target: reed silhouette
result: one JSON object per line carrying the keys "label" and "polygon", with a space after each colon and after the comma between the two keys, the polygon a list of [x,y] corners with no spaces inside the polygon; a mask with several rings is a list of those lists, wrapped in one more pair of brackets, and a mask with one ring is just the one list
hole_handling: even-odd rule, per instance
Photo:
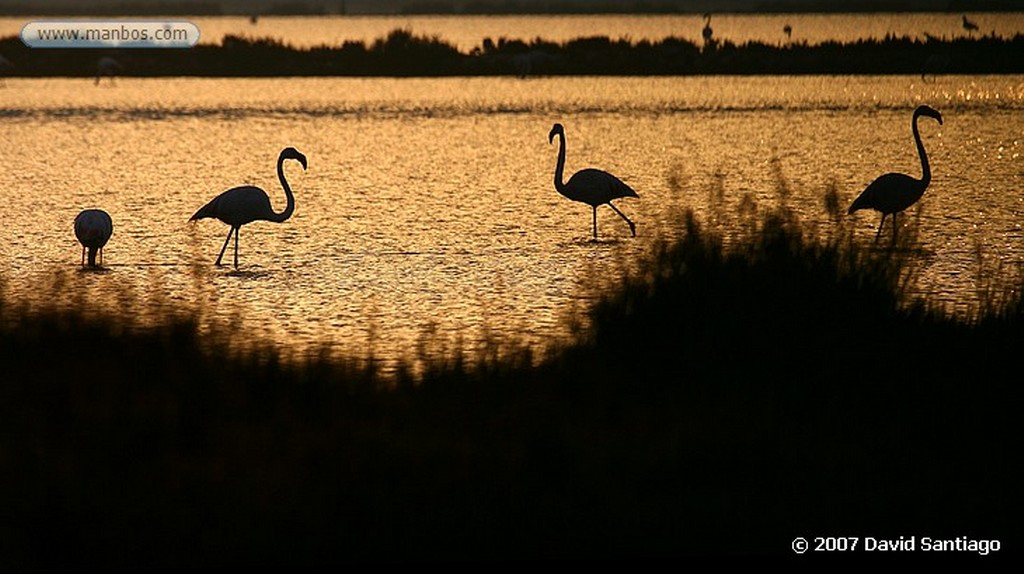
{"label": "reed silhouette", "polygon": [[927,105],[921,105],[916,108],[912,116],[912,131],[922,166],[923,178],[917,179],[905,174],[897,173],[887,173],[877,178],[857,197],[848,210],[848,215],[863,209],[872,209],[883,213],[875,239],[878,240],[887,216],[892,215],[893,243],[895,244],[897,232],[897,215],[918,201],[927,189],[931,179],[931,172],[926,152],[922,143],[918,127],[918,119],[921,115],[935,119],[941,126],[943,121],[940,113]]}
{"label": "reed silhouette", "polygon": [[284,175],[283,166],[285,160],[290,159],[298,161],[307,170],[307,158],[294,148],[289,147],[281,151],[277,163],[277,173],[285,194],[287,203],[285,209],[279,213],[274,212],[267,194],[264,190],[253,186],[240,186],[223,192],[197,211],[189,220],[194,221],[206,218],[215,218],[229,225],[229,232],[215,263],[219,267],[224,253],[233,233],[235,238],[234,259],[234,267],[238,269],[238,234],[241,226],[258,220],[262,220],[280,223],[285,221],[294,213],[295,203],[293,193]]}
{"label": "reed silhouette", "polygon": [[[712,36],[715,50],[702,50],[703,44],[674,36],[655,41],[614,40],[607,37],[585,37],[558,43],[542,39],[524,40],[502,38],[465,52],[437,37],[416,35],[400,28],[373,42],[345,41],[338,45],[297,48],[275,39],[226,36],[220,45],[200,44],[188,50],[155,50],[146,54],[146,66],[132,66],[119,74],[152,77],[189,76],[248,77],[320,76],[475,76],[520,74],[526,53],[545,54],[543,60],[532,59],[530,75],[679,75],[706,74],[920,74],[923,62],[933,53],[956,53],[946,72],[953,74],[1024,74],[1024,59],[1017,57],[1024,49],[1024,34],[1011,37],[979,36],[922,40],[905,36],[840,43],[828,42],[813,45],[802,42],[771,43],[749,42],[738,44]],[[88,51],[69,49],[31,50],[15,36],[0,39],[0,53],[18,64],[18,75],[37,76],[95,77],[97,60]],[[125,51],[110,53],[120,59]]]}
{"label": "reed silhouette", "polygon": [[102,250],[112,235],[113,227],[111,218],[107,212],[99,209],[88,209],[80,212],[74,220],[74,230],[76,237],[82,246],[82,254],[81,265],[86,266],[86,252],[88,252],[88,267],[97,267],[97,252],[101,261],[98,265],[102,266]]}
{"label": "reed silhouette", "polygon": [[[534,363],[513,352],[478,363],[446,359],[424,344],[424,360],[437,362],[417,377],[400,371],[390,380],[372,364],[329,354],[289,358],[286,349],[256,345],[235,350],[232,329],[201,329],[195,319],[204,309],[177,309],[156,325],[138,325],[116,305],[98,318],[79,309],[21,308],[0,289],[0,346],[5,370],[0,382],[0,506],[0,569],[12,571],[318,565],[387,560],[683,560],[694,555],[765,555],[791,559],[790,539],[802,532],[925,532],[934,537],[975,536],[1011,540],[1020,520],[1012,501],[1022,476],[1013,464],[1022,391],[1007,371],[1017,368],[1024,330],[1020,288],[1002,311],[961,321],[903,299],[900,277],[914,260],[869,249],[842,236],[818,242],[787,213],[769,212],[730,243],[690,213],[680,216],[681,238],[643,258],[638,269],[602,290],[577,338]],[[850,363],[858,355],[874,358],[864,369]]]}
{"label": "reed silhouette", "polygon": [[597,207],[606,204],[628,223],[632,236],[636,236],[636,226],[630,219],[611,203],[612,200],[625,197],[639,197],[633,189],[612,174],[596,169],[584,169],[572,175],[567,183],[563,182],[563,178],[566,150],[566,140],[564,127],[556,122],[549,133],[549,143],[552,143],[556,136],[560,137],[558,157],[554,175],[554,186],[559,193],[569,199],[591,205],[593,212],[593,239],[597,240]]}

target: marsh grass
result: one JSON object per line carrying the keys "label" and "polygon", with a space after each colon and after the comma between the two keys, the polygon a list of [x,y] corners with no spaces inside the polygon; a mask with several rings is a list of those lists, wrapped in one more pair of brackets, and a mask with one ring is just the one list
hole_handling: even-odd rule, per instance
{"label": "marsh grass", "polygon": [[[1012,463],[1019,437],[1019,386],[1004,374],[1018,372],[1024,335],[1020,289],[992,298],[973,321],[959,319],[907,294],[915,260],[911,232],[906,247],[879,248],[841,227],[804,226],[786,206],[764,207],[742,202],[733,215],[725,208],[717,216],[748,218],[732,236],[688,213],[681,214],[679,239],[663,245],[586,306],[574,340],[542,354],[491,339],[473,350],[426,329],[405,367],[386,373],[375,360],[346,359],[333,351],[297,356],[259,342],[238,345],[232,328],[200,328],[201,309],[169,313],[176,305],[157,305],[161,320],[136,321],[87,307],[84,299],[31,310],[0,299],[0,498],[0,566],[3,570],[298,564],[437,559],[674,558],[695,554],[790,554],[791,539],[814,532],[1012,539],[1018,519],[1011,508],[1020,477]],[[841,201],[832,185],[823,191],[823,210],[833,218]]]}
{"label": "marsh grass", "polygon": [[[156,77],[185,76],[261,77],[292,76],[400,76],[573,75],[816,74],[1010,74],[1024,71],[1020,57],[1024,34],[1008,38],[990,37],[916,40],[908,37],[838,43],[772,45],[762,42],[733,43],[727,40],[706,48],[688,40],[670,36],[659,41],[582,37],[559,43],[541,39],[483,38],[481,45],[466,53],[439,37],[413,34],[410,30],[398,28],[371,42],[345,40],[337,45],[297,48],[274,38],[256,38],[228,35],[218,45],[200,44],[188,50],[156,50],[142,57],[130,50],[109,50],[125,67],[124,75]],[[88,50],[64,49],[31,50],[15,36],[0,38],[0,52],[16,65],[13,75],[32,77],[62,76],[87,78],[95,74],[95,55]]]}

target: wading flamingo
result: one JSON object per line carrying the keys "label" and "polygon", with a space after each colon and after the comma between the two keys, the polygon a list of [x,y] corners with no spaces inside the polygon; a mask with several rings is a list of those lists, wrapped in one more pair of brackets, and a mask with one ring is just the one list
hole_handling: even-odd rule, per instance
{"label": "wading flamingo", "polygon": [[928,106],[922,105],[915,109],[912,118],[912,130],[921,162],[923,174],[922,179],[916,179],[908,175],[899,173],[887,173],[877,178],[857,197],[848,210],[849,215],[860,209],[873,209],[882,213],[882,219],[875,237],[877,242],[883,227],[886,216],[892,215],[893,239],[895,243],[897,229],[896,215],[909,207],[919,200],[930,183],[931,172],[927,156],[919,134],[917,120],[922,115],[935,119],[942,126],[942,114]]}
{"label": "wading flamingo", "polygon": [[96,258],[98,251],[100,258],[100,265],[102,265],[102,249],[111,237],[113,229],[111,217],[105,211],[98,209],[89,209],[79,212],[74,221],[74,229],[76,237],[82,245],[82,252],[81,265],[86,266],[86,251],[88,251],[88,267],[97,267]]}
{"label": "wading flamingo", "polygon": [[613,175],[597,169],[584,169],[574,174],[567,183],[563,183],[563,175],[566,151],[566,145],[564,129],[560,123],[555,123],[549,134],[549,144],[557,136],[561,136],[556,168],[554,175],[554,184],[557,191],[569,199],[590,205],[593,209],[593,238],[597,240],[597,217],[596,212],[599,205],[606,204],[627,222],[635,238],[635,224],[611,203],[612,200],[625,197],[639,197],[633,189]]}
{"label": "wading flamingo", "polygon": [[292,215],[295,206],[294,197],[283,172],[283,164],[286,159],[296,160],[302,165],[303,169],[307,169],[307,157],[294,148],[290,147],[281,151],[277,163],[277,173],[285,194],[287,202],[285,209],[279,213],[274,213],[267,193],[258,187],[250,186],[235,187],[220,194],[199,210],[191,217],[190,221],[206,218],[215,218],[229,225],[229,232],[215,264],[220,267],[223,254],[233,233],[235,238],[234,267],[238,268],[238,235],[240,226],[254,221],[263,220],[282,223]]}
{"label": "wading flamingo", "polygon": [[106,76],[110,78],[110,83],[113,84],[116,75],[123,70],[122,64],[114,58],[107,56],[98,59],[96,68],[97,70],[94,85],[99,85],[102,77]]}

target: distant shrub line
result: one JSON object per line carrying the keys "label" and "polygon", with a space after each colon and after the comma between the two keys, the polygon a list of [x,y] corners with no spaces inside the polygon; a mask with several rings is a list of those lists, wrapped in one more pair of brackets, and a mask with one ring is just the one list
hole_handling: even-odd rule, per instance
{"label": "distant shrub line", "polygon": [[[680,38],[667,38],[657,42],[614,40],[604,37],[581,38],[559,43],[543,40],[484,39],[481,45],[466,53],[440,38],[416,35],[407,30],[397,29],[370,43],[348,40],[341,45],[296,48],[273,39],[226,36],[220,45],[201,44],[188,50],[102,50],[103,55],[111,55],[123,62],[123,75],[141,77],[188,76],[382,76],[601,75],[792,74],[1024,74],[1024,36],[918,40],[893,37],[847,43],[829,42],[813,45],[802,43],[781,44],[720,42],[706,47]],[[97,50],[27,49],[16,36],[0,40],[0,54],[15,64],[6,74],[25,77],[88,77],[96,74]]]}

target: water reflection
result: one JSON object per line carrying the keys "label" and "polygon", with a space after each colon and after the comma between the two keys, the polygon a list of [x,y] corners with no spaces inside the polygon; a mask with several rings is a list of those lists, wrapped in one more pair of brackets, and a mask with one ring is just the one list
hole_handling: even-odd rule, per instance
{"label": "water reflection", "polygon": [[[919,168],[905,130],[894,130],[920,102],[942,110],[946,124],[927,136],[934,181],[912,212],[922,271],[915,278],[920,292],[962,311],[977,303],[980,265],[1013,269],[1023,260],[1020,149],[1024,80],[1004,76],[940,78],[926,84],[916,77],[772,78],[571,78],[530,80],[528,89],[514,79],[125,79],[109,90],[82,89],[92,80],[21,80],[0,91],[0,107],[6,114],[0,146],[0,189],[7,214],[0,250],[4,291],[17,299],[43,305],[75,292],[95,306],[142,319],[161,310],[187,313],[205,326],[228,324],[248,340],[263,339],[301,350],[326,346],[388,360],[408,354],[425,332],[474,345],[496,337],[538,346],[570,332],[566,320],[658,244],[679,235],[680,212],[691,208],[704,220],[737,230],[764,208],[784,201],[814,232],[825,235],[851,225],[855,240],[871,242],[876,221],[833,217],[824,199],[846,207],[879,173],[878,166],[911,174]],[[287,225],[246,224],[238,275],[218,270],[210,262],[224,235],[186,223],[196,207],[234,184],[277,188],[266,158],[290,145],[316,156],[315,168],[302,175],[301,194]],[[644,198],[628,203],[628,215],[639,227],[635,240],[613,211],[598,209],[599,242],[593,243],[590,207],[572,203],[552,192],[552,147],[545,136],[555,120],[571,125],[574,144],[567,168],[596,165],[611,168]],[[76,274],[80,249],[69,225],[81,208],[101,204],[117,222],[117,236],[105,247],[106,274]],[[285,208],[280,194],[270,194],[274,211]]]}

